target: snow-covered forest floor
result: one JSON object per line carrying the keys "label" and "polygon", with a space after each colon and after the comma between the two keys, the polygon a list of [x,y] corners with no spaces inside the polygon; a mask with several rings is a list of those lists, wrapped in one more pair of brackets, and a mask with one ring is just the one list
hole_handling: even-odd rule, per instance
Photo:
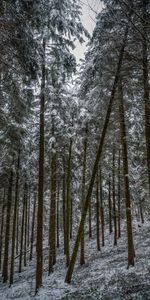
{"label": "snow-covered forest floor", "polygon": [[29,264],[20,275],[16,275],[14,285],[10,288],[5,284],[0,283],[0,300],[15,299],[26,300],[33,299],[37,300],[78,299],[91,299],[96,300],[100,299],[107,300],[120,300],[131,299],[146,300],[150,299],[150,223],[148,220],[144,225],[138,226],[140,224],[134,222],[133,227],[135,246],[136,257],[135,262],[135,266],[127,270],[127,245],[125,237],[125,224],[122,233],[122,237],[118,242],[118,246],[113,248],[113,233],[111,236],[106,232],[105,239],[106,245],[101,250],[101,252],[97,252],[96,245],[96,240],[94,237],[89,240],[86,236],[86,264],[81,267],[77,262],[73,277],[72,284],[70,285],[64,283],[65,273],[66,275],[65,261],[62,248],[58,249],[57,263],[54,270],[54,273],[49,276],[47,275],[48,265],[48,248],[45,247],[43,288],[41,288],[36,296],[34,295],[35,291],[35,261]]}

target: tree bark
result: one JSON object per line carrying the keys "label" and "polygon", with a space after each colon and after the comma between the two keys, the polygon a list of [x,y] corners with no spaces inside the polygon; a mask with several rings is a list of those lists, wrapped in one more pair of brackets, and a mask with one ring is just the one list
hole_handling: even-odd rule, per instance
{"label": "tree bark", "polygon": [[34,236],[35,222],[36,205],[36,200],[37,196],[35,193],[34,198],[33,211],[32,220],[31,235],[30,248],[31,246],[30,251],[30,261],[32,260],[33,256],[33,250]]}
{"label": "tree bark", "polygon": [[70,248],[69,244],[70,230],[70,189],[71,173],[71,167],[72,151],[72,139],[70,139],[69,153],[68,162],[67,179],[67,194],[66,212],[66,264],[67,268],[69,266],[70,258]]}
{"label": "tree bark", "polygon": [[10,276],[10,285],[13,284],[14,270],[14,261],[15,249],[16,233],[16,224],[17,216],[18,204],[18,200],[19,184],[19,177],[20,161],[20,150],[19,148],[18,155],[17,167],[16,174],[16,178],[15,195],[15,202],[14,209],[13,222],[12,239],[11,255],[11,259]]}
{"label": "tree bark", "polygon": [[19,264],[19,273],[23,272],[22,271],[22,262],[23,248],[24,234],[24,230],[25,212],[27,197],[27,185],[25,180],[24,191],[23,204],[22,217],[21,232],[20,248]]}
{"label": "tree bark", "polygon": [[144,0],[143,1],[143,19],[142,17],[143,23],[143,78],[144,92],[144,96],[145,114],[145,132],[146,142],[147,160],[147,167],[148,175],[149,189],[149,193],[150,191],[150,99],[149,80],[148,59],[148,55],[147,36],[147,20],[149,20],[149,18],[147,16],[147,10],[148,2],[150,1]]}
{"label": "tree bark", "polygon": [[111,195],[111,177],[109,173],[109,183],[108,187],[109,189],[108,202],[109,216],[109,232],[111,235],[112,231],[112,210]]}
{"label": "tree bark", "polygon": [[13,179],[13,163],[10,171],[9,186],[8,193],[7,210],[6,217],[5,238],[4,253],[3,270],[2,274],[3,278],[3,282],[6,282],[8,279],[8,265],[9,253],[10,235],[10,227],[11,211],[12,197]]}
{"label": "tree bark", "polygon": [[6,192],[6,188],[4,188],[4,193],[2,206],[1,215],[1,222],[0,237],[0,269],[1,271],[2,260],[2,256],[3,242],[3,238],[4,222],[5,206],[6,206],[5,202]]}
{"label": "tree bark", "polygon": [[103,192],[102,181],[101,168],[100,170],[100,179],[99,177],[100,185],[100,213],[101,225],[101,229],[102,243],[102,247],[106,246],[105,245],[105,238],[104,229],[105,225],[104,220],[104,212],[103,197]]}
{"label": "tree bark", "polygon": [[90,199],[89,208],[89,238],[92,238],[92,230],[91,217],[91,201]]}
{"label": "tree bark", "polygon": [[70,196],[70,239],[72,239],[73,224],[73,202],[72,193]]}
{"label": "tree bark", "polygon": [[128,161],[127,139],[126,132],[126,128],[124,110],[123,95],[122,84],[121,79],[118,86],[119,97],[120,103],[119,109],[120,113],[120,124],[121,140],[122,144],[123,160],[124,183],[125,189],[125,197],[126,211],[127,229],[128,249],[128,267],[130,266],[134,266],[134,249],[133,240],[132,225],[131,206],[130,193],[129,180]]}
{"label": "tree bark", "polygon": [[[52,271],[53,273],[53,266],[56,262],[56,150],[54,144],[54,142],[52,146],[51,159],[51,194],[50,213],[50,219],[49,238],[49,275]],[[52,135],[54,136],[54,125],[53,123]]]}
{"label": "tree bark", "polygon": [[115,185],[115,145],[113,148],[113,162],[112,177],[112,186],[113,192],[112,190],[113,198],[113,212],[114,228],[114,246],[118,245],[117,244],[117,226],[116,211],[116,200]]}
{"label": "tree bark", "polygon": [[143,212],[142,203],[140,201],[139,205],[140,209],[140,215],[142,224],[144,224],[144,217]]}
{"label": "tree bark", "polygon": [[29,196],[28,187],[26,184],[26,190],[27,188],[26,192],[26,196],[25,209],[25,219],[24,230],[25,228],[24,233],[24,265],[26,268],[27,262],[27,229],[28,213],[28,206]]}
{"label": "tree bark", "polygon": [[36,265],[36,293],[38,289],[42,284],[43,263],[43,208],[44,188],[44,134],[44,126],[45,128],[44,122],[45,102],[45,52],[46,42],[44,38],[43,40],[43,53],[42,74],[41,92],[40,101],[40,127],[39,148],[39,170],[38,181],[39,179],[38,186],[38,202],[37,223],[37,235],[36,252],[37,256]]}
{"label": "tree bark", "polygon": [[64,253],[66,256],[66,175],[65,173],[66,169],[65,162],[65,158],[63,158],[63,166],[64,170],[63,179],[63,189],[62,193],[63,203],[63,226],[64,242]]}
{"label": "tree bark", "polygon": [[59,208],[60,198],[59,200],[60,196],[60,185],[58,181],[57,190],[57,248],[59,248],[59,225],[60,221],[59,223],[60,217],[60,206]]}
{"label": "tree bark", "polygon": [[18,255],[19,249],[19,186],[18,188],[18,205],[17,203],[18,207],[17,209],[16,224],[16,255]]}
{"label": "tree bark", "polygon": [[100,209],[99,200],[100,202],[99,195],[99,175],[97,171],[96,189],[96,228],[97,244],[97,250],[100,251],[100,230],[99,226],[100,222]]}
{"label": "tree bark", "polygon": [[121,221],[120,223],[121,217],[121,189],[120,191],[121,185],[121,181],[120,166],[121,168],[120,164],[121,166],[120,150],[119,148],[118,163],[118,239],[121,238]]}
{"label": "tree bark", "polygon": [[27,247],[29,247],[30,241],[30,193],[29,191],[28,200],[28,214],[27,219],[28,217],[27,222]]}
{"label": "tree bark", "polygon": [[[81,214],[82,214],[85,198],[85,186],[86,172],[87,156],[87,150],[88,134],[88,124],[86,124],[85,133],[84,147],[83,152],[84,150],[83,157],[83,162],[82,179],[82,184],[81,201]],[[80,263],[81,265],[85,264],[84,246],[85,242],[84,241],[84,225],[83,227],[81,241],[81,246],[80,259]]]}

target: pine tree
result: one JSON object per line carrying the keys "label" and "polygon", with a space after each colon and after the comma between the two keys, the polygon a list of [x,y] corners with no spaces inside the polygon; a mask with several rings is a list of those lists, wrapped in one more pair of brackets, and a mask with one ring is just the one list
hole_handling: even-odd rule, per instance
{"label": "pine tree", "polygon": [[113,164],[112,171],[113,169],[112,178],[112,188],[113,192],[112,190],[113,198],[113,212],[114,228],[114,246],[118,245],[117,244],[117,225],[116,210],[116,198],[115,183],[115,145],[113,148]]}
{"label": "pine tree", "polygon": [[128,248],[128,267],[130,266],[134,266],[134,254],[135,256],[134,249],[133,238],[132,227],[132,223],[131,206],[130,193],[129,180],[128,161],[128,152],[127,148],[126,131],[125,118],[124,113],[124,109],[123,96],[122,83],[120,79],[119,86],[119,92],[120,108],[119,106],[120,114],[120,123],[121,137],[123,153],[123,164],[124,178],[125,190],[126,216],[127,228]]}
{"label": "pine tree", "polygon": [[17,216],[18,202],[18,197],[19,181],[19,177],[20,161],[20,148],[18,151],[17,168],[16,173],[16,177],[15,194],[15,202],[14,206],[13,221],[12,239],[12,243],[11,256],[11,262],[10,275],[10,279],[9,281],[10,285],[13,284],[14,268],[14,261],[15,249],[16,233],[16,220]]}
{"label": "pine tree", "polygon": [[11,213],[12,199],[12,195],[13,181],[14,173],[13,168],[14,160],[13,158],[13,162],[11,167],[10,170],[9,187],[8,192],[7,209],[6,218],[5,235],[5,241],[4,252],[3,269],[2,275],[3,277],[3,282],[6,282],[8,279],[8,264],[9,254],[10,236],[10,229]]}
{"label": "pine tree", "polygon": [[[85,197],[85,190],[86,176],[87,154],[87,150],[88,134],[88,124],[86,124],[85,136],[84,145],[83,162],[82,179],[82,193],[81,198],[82,196],[81,203],[81,213],[83,208]],[[80,259],[80,263],[82,266],[85,262],[84,253],[84,227],[83,229],[81,241],[81,248]]]}
{"label": "pine tree", "polygon": [[129,26],[127,25],[124,36],[122,47],[121,47],[117,69],[111,94],[107,112],[101,137],[99,146],[97,154],[92,172],[91,180],[90,181],[89,186],[86,197],[82,216],[81,218],[74,248],[65,280],[68,283],[70,283],[75,263],[79,245],[80,244],[82,232],[86,216],[87,211],[89,206],[89,202],[91,197],[92,192],[96,174],[98,169],[98,165],[102,151],[103,145],[107,130],[108,125],[113,103],[116,90],[119,79],[123,58],[125,48],[127,41]]}
{"label": "pine tree", "polygon": [[5,206],[5,200],[6,194],[6,190],[4,189],[3,201],[2,205],[1,216],[1,221],[0,236],[0,269],[1,271],[2,261],[2,257],[3,241],[3,236],[4,222]]}

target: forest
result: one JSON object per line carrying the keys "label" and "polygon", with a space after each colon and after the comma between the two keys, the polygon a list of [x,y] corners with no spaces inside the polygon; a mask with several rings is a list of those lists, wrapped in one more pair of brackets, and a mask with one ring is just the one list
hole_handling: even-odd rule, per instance
{"label": "forest", "polygon": [[[64,300],[68,299],[115,300],[150,300],[150,0],[145,0],[0,0],[0,7],[0,300]],[[93,21],[94,27],[91,33],[87,24]],[[89,12],[86,22],[84,14],[87,7]],[[84,44],[85,55],[79,54]]]}

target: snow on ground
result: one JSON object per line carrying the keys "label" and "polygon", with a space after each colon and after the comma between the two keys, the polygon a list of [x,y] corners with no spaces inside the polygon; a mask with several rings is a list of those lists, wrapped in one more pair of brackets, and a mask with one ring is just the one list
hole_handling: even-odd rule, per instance
{"label": "snow on ground", "polygon": [[48,259],[47,255],[49,249],[45,246],[44,270],[43,285],[36,296],[34,295],[35,291],[35,261],[31,262],[20,275],[16,274],[14,285],[9,289],[7,284],[2,284],[2,279],[0,283],[0,300],[28,300],[32,299],[37,300],[64,300],[68,299],[72,300],[77,299],[96,300],[100,299],[105,300],[128,300],[132,299],[143,300],[150,300],[150,222],[147,222],[139,228],[138,223],[134,223],[133,229],[134,233],[135,247],[136,257],[135,262],[135,266],[127,270],[127,246],[125,236],[125,225],[123,231],[123,238],[120,239],[117,247],[113,247],[113,233],[111,236],[106,232],[106,245],[101,250],[101,252],[97,252],[95,238],[90,239],[90,242],[86,237],[86,264],[81,267],[77,261],[71,285],[65,284],[64,280],[66,272],[63,249],[58,249],[58,257],[54,272],[49,276],[47,275],[48,265]]}

